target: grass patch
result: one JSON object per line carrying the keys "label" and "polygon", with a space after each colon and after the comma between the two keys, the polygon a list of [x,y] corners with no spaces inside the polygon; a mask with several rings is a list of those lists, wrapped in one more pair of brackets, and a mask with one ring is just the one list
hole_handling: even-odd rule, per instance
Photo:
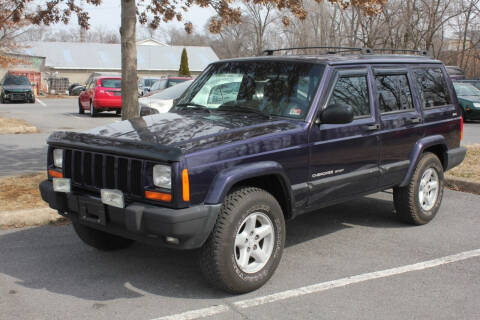
{"label": "grass patch", "polygon": [[447,172],[446,176],[450,178],[458,178],[465,179],[476,182],[480,182],[480,144],[473,145],[467,146],[467,153],[464,161],[458,166]]}
{"label": "grass patch", "polygon": [[39,131],[36,127],[30,124],[23,120],[11,118],[6,118],[0,117],[0,134],[17,134],[34,133],[38,133]]}
{"label": "grass patch", "polygon": [[18,176],[0,178],[0,211],[22,210],[26,209],[43,208],[48,207],[48,204],[41,199],[39,188],[39,183],[47,178],[46,173],[36,173],[34,174],[29,174]]}

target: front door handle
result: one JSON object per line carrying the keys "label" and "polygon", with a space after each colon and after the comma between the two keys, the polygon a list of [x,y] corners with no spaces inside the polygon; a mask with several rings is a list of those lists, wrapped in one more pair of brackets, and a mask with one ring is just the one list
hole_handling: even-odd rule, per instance
{"label": "front door handle", "polygon": [[412,124],[420,123],[421,122],[421,118],[420,117],[416,117],[414,118],[409,118],[407,121],[407,123]]}
{"label": "front door handle", "polygon": [[370,125],[366,126],[366,129],[369,131],[379,130],[380,128],[380,124],[373,124],[375,125]]}

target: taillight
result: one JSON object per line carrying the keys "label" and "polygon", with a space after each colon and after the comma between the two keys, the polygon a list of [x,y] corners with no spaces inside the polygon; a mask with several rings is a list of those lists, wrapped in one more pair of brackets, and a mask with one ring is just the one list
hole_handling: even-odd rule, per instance
{"label": "taillight", "polygon": [[463,140],[463,135],[464,125],[464,121],[463,116],[461,116],[460,125],[460,140]]}

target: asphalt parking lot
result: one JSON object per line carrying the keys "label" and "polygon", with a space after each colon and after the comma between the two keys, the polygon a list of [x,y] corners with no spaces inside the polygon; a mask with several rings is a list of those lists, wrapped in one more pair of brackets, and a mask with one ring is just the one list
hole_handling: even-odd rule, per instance
{"label": "asphalt parking lot", "polygon": [[137,244],[128,249],[111,253],[100,252],[86,246],[74,234],[71,226],[52,226],[0,231],[0,319],[163,319],[194,319],[210,315],[209,319],[480,319],[480,241],[478,208],[480,204],[480,196],[446,190],[442,207],[435,220],[426,226],[412,227],[397,221],[392,212],[391,194],[381,193],[325,209],[287,223],[287,241],[283,259],[273,278],[262,288],[250,294],[233,296],[209,287],[200,275],[195,260],[197,252],[169,250]]}
{"label": "asphalt parking lot", "polygon": [[[212,288],[202,279],[196,261],[196,251],[177,251],[137,244],[128,249],[115,252],[100,252],[86,246],[76,237],[70,225],[27,228],[0,231],[0,319],[197,319],[202,317],[215,319],[480,319],[480,214],[480,196],[446,190],[442,206],[435,220],[426,226],[413,227],[398,221],[393,213],[392,194],[384,192],[324,209],[288,222],[286,248],[280,265],[272,279],[262,288],[246,295],[232,296]],[[82,130],[121,120],[112,113],[90,118],[88,114],[78,116],[75,98],[62,99],[43,99],[34,104],[0,104],[0,116],[22,118],[39,128],[43,133],[24,135],[0,135],[0,176],[43,170],[45,166],[45,140],[54,130]],[[465,123],[464,144],[480,143],[480,123]]]}

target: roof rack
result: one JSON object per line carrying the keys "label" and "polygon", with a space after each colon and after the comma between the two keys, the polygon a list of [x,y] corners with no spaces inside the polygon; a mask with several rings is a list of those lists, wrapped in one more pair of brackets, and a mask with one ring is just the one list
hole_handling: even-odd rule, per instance
{"label": "roof rack", "polygon": [[283,51],[297,50],[308,49],[328,49],[327,53],[330,54],[342,53],[349,52],[355,52],[357,51],[362,53],[363,54],[371,54],[373,53],[372,49],[368,48],[351,47],[329,46],[310,46],[306,47],[293,47],[289,48],[267,49],[262,52],[267,54],[265,55],[272,56],[274,52]]}
{"label": "roof rack", "polygon": [[353,47],[331,46],[308,46],[304,47],[293,47],[287,48],[267,49],[262,52],[271,57],[275,52],[284,51],[298,50],[307,49],[327,49],[327,54],[333,54],[351,52],[358,52],[362,54],[368,55],[378,52],[390,51],[392,54],[396,52],[408,53],[412,53],[421,55],[425,56],[429,56],[428,51],[424,50],[408,49],[386,48],[379,48],[375,49],[367,48]]}
{"label": "roof rack", "polygon": [[388,48],[379,48],[375,49],[372,49],[373,52],[376,52],[391,51],[393,55],[394,52],[413,53],[420,54],[420,55],[427,56],[429,55],[428,51],[424,50],[410,49],[406,49]]}

